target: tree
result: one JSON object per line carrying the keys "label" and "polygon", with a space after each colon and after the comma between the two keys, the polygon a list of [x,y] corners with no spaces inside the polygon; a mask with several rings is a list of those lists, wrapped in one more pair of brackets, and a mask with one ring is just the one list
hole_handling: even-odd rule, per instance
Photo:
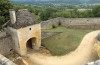
{"label": "tree", "polygon": [[54,12],[57,12],[57,9],[56,8],[52,8],[50,7],[41,12],[40,16],[41,20],[48,20],[49,18],[53,18],[51,17]]}
{"label": "tree", "polygon": [[9,0],[0,0],[0,19],[1,17],[0,21],[0,25],[4,24],[9,18],[9,9],[13,8],[12,7],[12,5]]}
{"label": "tree", "polygon": [[93,8],[93,13],[95,17],[100,17],[100,5],[98,5]]}

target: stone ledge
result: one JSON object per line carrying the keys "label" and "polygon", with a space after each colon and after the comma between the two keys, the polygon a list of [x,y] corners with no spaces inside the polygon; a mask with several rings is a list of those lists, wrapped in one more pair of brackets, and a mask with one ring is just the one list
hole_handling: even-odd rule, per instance
{"label": "stone ledge", "polygon": [[17,65],[2,55],[0,53],[0,65]]}

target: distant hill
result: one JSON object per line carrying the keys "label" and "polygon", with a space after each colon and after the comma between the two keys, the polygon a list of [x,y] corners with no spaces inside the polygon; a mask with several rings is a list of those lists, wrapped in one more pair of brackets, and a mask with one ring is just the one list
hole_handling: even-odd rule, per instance
{"label": "distant hill", "polygon": [[79,4],[88,3],[86,4],[90,3],[88,4],[100,3],[100,0],[10,0],[13,2],[19,2],[17,3],[24,2],[26,3],[29,2],[27,3],[31,2],[29,3],[36,2],[49,2],[60,3],[64,3],[75,4]]}

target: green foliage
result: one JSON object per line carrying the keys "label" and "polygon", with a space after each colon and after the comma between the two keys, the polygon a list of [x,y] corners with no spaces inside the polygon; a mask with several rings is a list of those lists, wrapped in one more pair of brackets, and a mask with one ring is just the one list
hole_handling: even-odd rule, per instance
{"label": "green foliage", "polygon": [[63,10],[55,13],[53,13],[52,17],[65,17],[66,18],[71,17],[71,12],[68,10]]}
{"label": "green foliage", "polygon": [[24,9],[28,9],[31,13],[33,8],[29,5],[26,6],[22,4],[13,4],[13,9],[15,10]]}
{"label": "green foliage", "polygon": [[35,8],[34,9],[32,12],[36,15],[39,15],[42,10],[43,9]]}
{"label": "green foliage", "polygon": [[53,18],[58,17],[73,18],[82,18],[93,17],[93,15],[92,10],[79,11],[79,10],[75,8],[76,9],[70,9],[62,10],[58,12],[54,13],[52,17],[55,17]]}
{"label": "green foliage", "polygon": [[95,17],[100,17],[100,5],[97,5],[97,7],[96,5],[94,9],[93,7],[93,13]]}
{"label": "green foliage", "polygon": [[58,22],[58,26],[61,26],[61,22]]}
{"label": "green foliage", "polygon": [[[4,16],[0,16],[0,25],[4,24],[5,22],[5,17]],[[0,28],[1,30],[1,25]]]}
{"label": "green foliage", "polygon": [[16,9],[20,9],[25,8],[30,9],[28,10],[32,13],[34,13],[34,15],[38,21],[43,21],[53,18],[59,17],[72,18],[82,18],[95,17],[99,17],[100,15],[100,11],[99,13],[100,7],[99,9],[100,6],[98,6],[94,7],[93,12],[92,9],[88,10],[89,9],[77,9],[80,7],[74,7],[71,9],[62,9],[51,7],[34,7],[30,5],[15,5],[14,8]]}
{"label": "green foliage", "polygon": [[12,5],[9,0],[0,0],[0,25],[4,24],[9,18],[9,9],[12,9]]}
{"label": "green foliage", "polygon": [[[91,10],[86,10],[82,9],[84,10],[81,9],[81,12],[78,8],[80,7],[76,6],[78,7],[74,7],[71,9],[65,9],[54,7],[34,7],[31,5],[17,4],[13,4],[13,9],[17,10],[20,9],[28,9],[34,16],[35,18],[36,16],[36,19],[38,22],[47,20],[53,18],[59,17],[72,18],[82,18],[95,17],[99,17],[100,15],[100,11],[99,13],[100,9],[100,6],[97,6],[93,8],[93,12],[91,8]],[[0,25],[1,25],[6,22],[9,18],[9,9],[12,9],[12,5],[9,0],[0,0],[0,19],[1,17],[0,21],[1,19],[0,23],[1,21]]]}
{"label": "green foliage", "polygon": [[54,25],[52,25],[52,28],[56,28],[56,26]]}
{"label": "green foliage", "polygon": [[41,20],[47,20],[51,18],[53,17],[51,17],[54,12],[57,12],[57,9],[55,8],[48,7],[50,8],[47,8],[43,11],[41,12],[40,16]]}
{"label": "green foliage", "polygon": [[92,10],[87,10],[83,12],[82,13],[80,17],[82,17],[87,18],[85,17],[89,18],[87,17],[93,17],[94,16]]}

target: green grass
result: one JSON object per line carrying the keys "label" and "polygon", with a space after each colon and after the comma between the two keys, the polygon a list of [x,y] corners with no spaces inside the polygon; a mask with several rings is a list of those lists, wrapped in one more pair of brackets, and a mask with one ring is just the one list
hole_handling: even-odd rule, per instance
{"label": "green grass", "polygon": [[88,30],[74,29],[69,29],[62,27],[57,27],[57,28],[46,30],[41,31],[44,32],[44,31],[47,32],[63,32],[59,34],[48,38],[43,40],[42,39],[42,44],[46,47],[51,51],[52,55],[58,55],[56,56],[65,55],[67,53],[68,53],[76,49],[81,41],[84,35],[89,32],[94,30]]}

